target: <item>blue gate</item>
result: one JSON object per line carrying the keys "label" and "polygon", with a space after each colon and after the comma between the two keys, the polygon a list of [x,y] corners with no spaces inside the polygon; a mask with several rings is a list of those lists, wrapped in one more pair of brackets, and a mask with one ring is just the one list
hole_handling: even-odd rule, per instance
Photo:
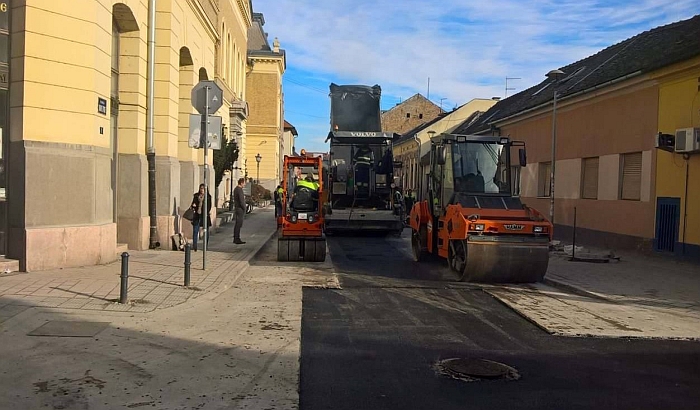
{"label": "blue gate", "polygon": [[680,217],[680,198],[659,197],[657,200],[655,238],[654,242],[656,251],[669,252],[674,252],[675,245],[678,241]]}

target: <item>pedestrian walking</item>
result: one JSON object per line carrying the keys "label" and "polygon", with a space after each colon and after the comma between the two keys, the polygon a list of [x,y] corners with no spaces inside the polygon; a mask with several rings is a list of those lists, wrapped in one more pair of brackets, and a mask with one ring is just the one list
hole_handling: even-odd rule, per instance
{"label": "pedestrian walking", "polygon": [[246,242],[242,241],[240,237],[240,231],[242,226],[246,211],[246,204],[245,195],[243,189],[246,183],[245,178],[239,178],[237,187],[234,190],[234,200],[235,218],[236,218],[234,226],[234,237],[233,244],[245,244]]}
{"label": "pedestrian walking", "polygon": [[210,228],[212,224],[210,215],[212,204],[211,195],[207,192],[205,184],[200,184],[198,192],[194,193],[193,199],[190,207],[193,209],[194,216],[192,220],[193,230],[193,249],[196,253],[198,249],[198,241],[200,228],[204,225],[204,218],[205,214],[203,210],[204,195],[206,194],[207,202],[207,210],[206,215],[207,225],[205,229],[207,243],[209,239]]}

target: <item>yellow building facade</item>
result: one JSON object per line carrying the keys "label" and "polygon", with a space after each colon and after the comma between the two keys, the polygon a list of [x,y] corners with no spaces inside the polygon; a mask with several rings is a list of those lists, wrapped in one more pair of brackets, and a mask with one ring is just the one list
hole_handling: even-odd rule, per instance
{"label": "yellow building facade", "polygon": [[[280,48],[279,41],[275,38],[271,46],[263,29],[265,22],[262,14],[255,13],[253,17],[253,25],[249,31],[248,44],[248,56],[251,66],[246,82],[247,92],[247,100],[250,106],[250,115],[247,122],[246,143],[246,152],[242,158],[245,158],[249,177],[259,181],[261,185],[270,190],[274,189],[280,180],[280,161],[284,154],[280,152],[280,146],[283,142],[284,124],[284,100],[282,88],[282,78],[286,68],[286,58],[285,51]],[[259,165],[255,157],[260,158]]]}
{"label": "yellow building facade", "polygon": [[[700,152],[686,154],[658,149],[657,154],[656,181],[656,191],[657,199],[655,248],[660,251],[668,251],[700,261]],[[700,57],[668,67],[656,73],[655,77],[659,83],[659,111],[658,116],[659,132],[677,137],[676,130],[694,128],[700,129]]]}
{"label": "yellow building facade", "polygon": [[[244,140],[246,116],[245,85],[247,32],[252,22],[251,1],[157,0],[155,11],[155,36],[149,39],[149,1],[127,0],[77,0],[65,1],[29,0],[9,2],[10,16],[11,57],[9,65],[9,126],[3,130],[4,166],[6,174],[5,256],[20,261],[20,268],[27,271],[112,262],[121,249],[143,250],[158,242],[168,249],[171,235],[181,228],[187,234],[192,231],[189,222],[177,227],[177,215],[184,213],[203,178],[203,151],[188,147],[189,115],[196,112],[190,102],[192,87],[202,80],[215,80],[224,91],[224,104],[216,115],[222,116],[223,133]],[[214,175],[210,173],[210,190],[213,194]],[[149,184],[149,173],[155,183]]]}

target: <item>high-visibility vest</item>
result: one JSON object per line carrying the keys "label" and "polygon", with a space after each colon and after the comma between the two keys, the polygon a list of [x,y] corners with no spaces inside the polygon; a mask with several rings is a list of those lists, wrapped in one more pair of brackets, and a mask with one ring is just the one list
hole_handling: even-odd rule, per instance
{"label": "high-visibility vest", "polygon": [[284,194],[284,191],[282,187],[277,188],[278,200],[281,202],[283,198]]}
{"label": "high-visibility vest", "polygon": [[297,186],[301,187],[305,187],[310,189],[314,191],[317,191],[319,186],[318,183],[305,180],[301,180],[297,182]]}

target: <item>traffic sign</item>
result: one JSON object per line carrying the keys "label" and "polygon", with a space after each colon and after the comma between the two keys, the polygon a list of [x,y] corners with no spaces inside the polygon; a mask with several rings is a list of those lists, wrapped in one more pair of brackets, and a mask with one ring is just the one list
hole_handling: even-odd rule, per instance
{"label": "traffic sign", "polygon": [[223,90],[213,81],[208,80],[204,81],[201,81],[193,87],[191,94],[191,102],[193,106],[200,114],[204,115],[206,110],[207,100],[207,87],[209,87],[208,93],[209,115],[213,114],[223,105]]}
{"label": "traffic sign", "polygon": [[[202,139],[202,131],[203,125],[202,116],[197,114],[190,114],[190,122],[188,142],[188,147],[198,149],[205,148]],[[217,150],[221,149],[222,141],[222,137],[221,133],[222,129],[222,117],[218,116],[208,116],[208,143],[207,148]]]}

